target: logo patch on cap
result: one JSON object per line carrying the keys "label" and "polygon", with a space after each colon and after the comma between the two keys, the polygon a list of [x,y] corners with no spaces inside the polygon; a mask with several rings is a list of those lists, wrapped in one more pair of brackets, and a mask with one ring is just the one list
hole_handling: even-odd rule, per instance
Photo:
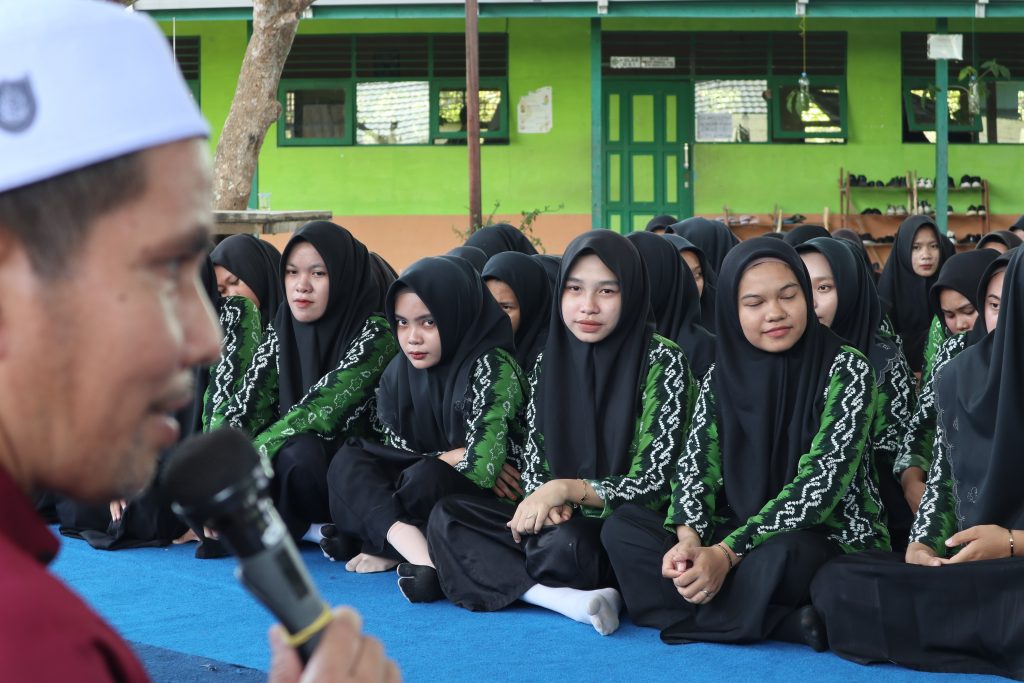
{"label": "logo patch on cap", "polygon": [[12,133],[19,133],[28,129],[34,121],[36,116],[36,102],[28,76],[16,81],[0,81],[0,129]]}

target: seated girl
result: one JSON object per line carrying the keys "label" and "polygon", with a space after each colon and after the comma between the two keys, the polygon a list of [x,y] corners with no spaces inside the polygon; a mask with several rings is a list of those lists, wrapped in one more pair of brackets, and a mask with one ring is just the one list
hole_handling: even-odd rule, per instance
{"label": "seated girl", "polygon": [[526,498],[516,506],[486,497],[452,496],[441,501],[430,516],[427,534],[437,572],[416,574],[415,583],[439,585],[444,595],[463,608],[478,611],[499,610],[518,600],[550,609],[608,634],[616,630],[621,602],[599,535],[604,518],[626,502],[657,508],[664,505],[670,464],[678,452],[690,413],[687,401],[692,380],[680,348],[656,334],[649,306],[648,279],[638,252],[627,239],[611,231],[595,230],[577,237],[566,250],[559,275],[558,306],[552,311],[547,344],[530,375],[530,393],[526,411],[526,458],[523,481]]}
{"label": "seated girl", "polygon": [[875,399],[874,371],[867,359],[815,319],[808,275],[795,249],[780,240],[761,237],[745,241],[729,252],[719,277],[717,360],[704,378],[683,452],[675,466],[669,514],[635,506],[621,507],[605,525],[602,535],[633,622],[660,629],[663,642],[748,642],[771,638],[821,647],[821,632],[810,605],[808,583],[822,563],[843,552],[890,547],[868,457],[864,459]]}
{"label": "seated girl", "polygon": [[[663,237],[644,232],[631,234],[627,237],[639,251],[648,272],[651,288],[651,305],[658,333],[678,344],[687,356],[688,363],[695,377],[702,377],[714,360],[715,337],[702,324],[699,290],[690,270],[678,255],[671,242]],[[668,234],[670,238],[683,239]]]}
{"label": "seated girl", "polygon": [[398,348],[386,320],[382,316],[385,294],[373,255],[345,229],[323,220],[306,224],[293,235],[282,255],[282,276],[287,305],[280,307],[245,375],[242,389],[231,398],[225,414],[227,423],[254,435],[254,445],[273,464],[272,496],[292,536],[299,538],[311,523],[328,521],[330,514],[326,478],[331,457],[347,437],[368,435],[376,385]]}
{"label": "seated girl", "polygon": [[504,252],[491,258],[482,272],[484,282],[494,299],[510,319],[515,337],[515,357],[519,366],[528,375],[546,343],[552,303],[551,287],[543,266],[534,258],[518,252]]}
{"label": "seated girl", "polygon": [[814,604],[826,621],[831,649],[857,662],[889,661],[919,670],[987,674],[1024,679],[1024,617],[1019,606],[1024,604],[1024,501],[1018,488],[1024,474],[1024,461],[1020,456],[1020,430],[1024,417],[1021,389],[1024,307],[1024,253],[1016,248],[994,264],[995,275],[986,283],[986,327],[995,329],[940,369],[936,379],[937,431],[927,485],[912,531],[905,562],[869,553],[841,558],[822,568],[811,587]]}
{"label": "seated girl", "polygon": [[[350,438],[333,459],[328,474],[331,517],[336,530],[326,530],[322,547],[331,558],[349,560],[346,569],[361,573],[390,570],[403,558],[414,571],[433,566],[422,530],[437,500],[454,493],[494,499],[492,492],[505,465],[511,426],[522,404],[524,379],[513,357],[513,333],[509,318],[497,305],[470,264],[458,257],[429,257],[412,264],[390,288],[385,307],[402,352],[393,358],[382,378],[377,400],[379,422],[377,440]],[[346,538],[355,538],[363,550],[360,554]]]}
{"label": "seated girl", "polygon": [[894,550],[903,552],[913,517],[898,481],[892,472],[896,453],[901,444],[912,409],[914,397],[914,380],[897,342],[881,333],[881,306],[870,271],[853,244],[834,238],[816,238],[796,247],[808,271],[813,294],[815,315],[819,321],[867,357],[874,371],[877,397],[869,438],[874,468]]}
{"label": "seated girl", "polygon": [[931,308],[937,318],[943,321],[941,331],[942,342],[927,367],[917,405],[912,415],[893,466],[893,473],[901,483],[905,499],[912,512],[917,512],[932,457],[936,418],[934,394],[934,379],[939,369],[980,337],[970,333],[979,318],[980,304],[976,298],[982,274],[999,255],[995,250],[982,249],[958,254],[950,258],[930,291]]}
{"label": "seated girl", "polygon": [[696,283],[701,304],[701,324],[707,329],[713,333],[714,329],[714,319],[717,275],[703,251],[687,239],[679,235],[673,234],[667,234],[663,236],[675,247],[691,274]]}

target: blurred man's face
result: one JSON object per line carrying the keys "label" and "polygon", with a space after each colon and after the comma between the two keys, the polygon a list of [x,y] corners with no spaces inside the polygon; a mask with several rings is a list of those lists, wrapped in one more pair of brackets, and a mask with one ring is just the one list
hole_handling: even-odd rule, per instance
{"label": "blurred man's face", "polygon": [[211,224],[211,178],[204,142],[190,140],[156,147],[142,153],[148,186],[143,195],[99,217],[66,272],[58,278],[35,274],[19,244],[6,237],[0,266],[0,365],[7,399],[0,399],[0,428],[12,473],[24,485],[55,490],[80,499],[107,500],[139,491],[151,480],[159,451],[176,442],[180,429],[171,415],[193,399],[191,367],[216,361],[221,335],[197,276]]}

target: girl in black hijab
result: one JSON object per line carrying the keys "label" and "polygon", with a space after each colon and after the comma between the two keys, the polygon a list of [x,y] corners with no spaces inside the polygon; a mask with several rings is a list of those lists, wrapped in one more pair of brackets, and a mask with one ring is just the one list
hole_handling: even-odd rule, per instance
{"label": "girl in black hijab", "polygon": [[796,227],[785,233],[783,240],[792,246],[796,247],[807,242],[812,239],[819,238],[831,238],[832,236],[830,232],[822,226],[817,225],[805,224]]}
{"label": "girl in black hijab", "polygon": [[863,458],[873,413],[874,373],[866,358],[816,321],[808,275],[797,253],[786,243],[763,237],[745,241],[728,253],[719,277],[716,363],[704,378],[687,440],[673,475],[671,504],[667,516],[638,506],[621,507],[606,524],[602,534],[632,620],[637,624],[661,629],[664,642],[748,642],[771,638],[820,646],[821,632],[809,606],[808,582],[820,565],[839,553],[889,547],[869,459]]}
{"label": "girl in black hijab", "polygon": [[[928,294],[945,262],[955,251],[950,241],[940,234],[932,219],[926,216],[911,216],[902,222],[898,230],[891,253],[880,278],[878,288],[884,311],[889,317],[902,343],[902,347],[913,372],[922,373],[926,360],[926,346],[929,346],[930,336],[941,335],[940,322],[932,316],[928,302]],[[927,357],[934,355],[934,346]]]}
{"label": "girl in black hijab", "polygon": [[685,263],[680,259],[671,242],[662,237],[648,233],[633,233],[627,237],[636,247],[645,263],[650,280],[651,306],[659,334],[677,343],[686,354],[691,370],[695,377],[701,378],[714,361],[715,337],[701,325],[700,297],[694,279]]}
{"label": "girl in black hijab", "polygon": [[218,244],[211,254],[217,277],[218,290],[223,297],[239,295],[250,299],[258,307],[264,329],[270,323],[284,299],[280,271],[280,254],[272,244],[248,234],[231,235]]}
{"label": "girl in black hijab", "polygon": [[659,215],[651,219],[646,226],[645,231],[657,234],[665,234],[668,227],[678,222],[676,218],[670,215]]}
{"label": "girl in black hijab", "polygon": [[620,600],[599,536],[602,519],[626,502],[657,506],[665,500],[669,462],[679,450],[688,416],[691,377],[680,349],[655,333],[649,303],[648,278],[637,250],[621,234],[599,229],[577,237],[564,254],[559,279],[559,301],[551,313],[547,345],[531,373],[523,481],[526,498],[515,509],[502,502],[463,496],[447,497],[433,509],[428,526],[428,538],[444,594],[459,606],[478,611],[500,610],[518,599],[558,612],[607,634],[617,629]]}
{"label": "girl in black hijab", "polygon": [[950,258],[930,291],[930,305],[937,318],[943,320],[937,334],[940,339],[937,350],[925,370],[916,408],[910,420],[893,469],[895,475],[901,482],[905,498],[913,513],[917,513],[932,460],[937,418],[937,407],[935,399],[935,380],[939,369],[984,335],[980,331],[977,336],[972,331],[982,318],[979,314],[983,303],[977,299],[979,284],[990,266],[1000,255],[989,248],[956,254]]}
{"label": "girl in black hijab", "polygon": [[331,456],[346,437],[367,435],[374,394],[380,376],[398,348],[387,321],[381,316],[385,294],[376,261],[369,251],[345,229],[327,221],[315,221],[302,226],[287,244],[280,263],[286,303],[280,306],[245,376],[243,387],[231,400],[226,413],[226,422],[253,435],[256,448],[273,463],[275,474],[272,485],[275,502],[292,535],[299,537],[313,523],[328,520],[326,474]]}
{"label": "girl in black hijab", "polygon": [[510,318],[515,336],[515,359],[524,372],[529,373],[546,342],[552,301],[551,287],[544,268],[535,258],[516,252],[505,252],[495,256],[488,261],[482,275],[485,284],[496,301]]}
{"label": "girl in black hijab", "polygon": [[1006,256],[997,328],[944,366],[937,377],[938,430],[928,484],[912,530],[905,565],[890,558],[871,556],[842,558],[822,569],[812,587],[816,607],[825,616],[832,650],[858,662],[887,661],[926,671],[974,673],[1024,679],[1024,622],[1019,607],[1024,601],[1024,564],[1020,559],[1024,545],[1024,502],[1019,489],[1024,476],[1024,461],[1020,456],[1020,431],[1024,416],[1020,377],[1024,376],[1024,254],[1018,248]]}
{"label": "girl in black hijab", "polygon": [[871,453],[894,549],[900,552],[904,551],[912,519],[912,515],[898,480],[893,474],[895,458],[903,439],[913,406],[914,381],[905,358],[896,341],[881,333],[881,306],[874,283],[863,260],[859,257],[853,244],[834,238],[815,238],[797,247],[808,271],[813,292],[815,312],[819,321],[866,356],[874,369],[877,396],[870,434]]}
{"label": "girl in black hijab", "polygon": [[422,528],[437,500],[458,493],[491,499],[509,451],[510,429],[522,404],[524,379],[512,355],[513,335],[509,317],[498,307],[471,264],[460,258],[447,256],[423,258],[409,267],[388,291],[386,313],[403,353],[393,358],[383,376],[377,398],[378,434],[374,440],[350,438],[333,459],[328,474],[331,516],[336,529],[326,531],[322,547],[334,559],[349,559],[353,550],[337,539],[354,538],[362,543],[362,552],[347,563],[346,569],[360,573],[389,570],[401,560],[399,585],[412,602],[439,598],[437,583],[426,580],[435,575]]}
{"label": "girl in black hijab", "polygon": [[507,223],[500,223],[483,227],[475,231],[465,242],[465,246],[477,247],[485,252],[488,258],[505,251],[517,251],[529,255],[537,254],[537,250],[526,235],[522,231]]}
{"label": "girl in black hijab", "polygon": [[1001,230],[989,233],[983,236],[976,246],[976,249],[993,249],[1000,253],[1004,253],[1011,249],[1021,246],[1024,240],[1011,230]]}
{"label": "girl in black hijab", "polygon": [[670,226],[671,232],[685,238],[701,250],[708,260],[712,271],[719,273],[726,254],[739,243],[739,240],[728,227],[720,221],[715,221],[700,217],[693,217]]}
{"label": "girl in black hijab", "polygon": [[488,260],[488,255],[480,248],[471,246],[463,245],[454,248],[447,252],[447,255],[459,257],[468,261],[478,273],[482,273]]}
{"label": "girl in black hijab", "polygon": [[704,328],[713,333],[714,326],[717,274],[702,251],[687,239],[675,234],[667,234],[662,236],[670,242],[676,249],[689,270],[697,286],[701,304],[701,323]]}

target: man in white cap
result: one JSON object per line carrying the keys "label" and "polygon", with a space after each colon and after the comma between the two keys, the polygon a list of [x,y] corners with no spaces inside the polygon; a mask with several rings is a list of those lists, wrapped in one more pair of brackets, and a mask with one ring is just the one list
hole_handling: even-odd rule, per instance
{"label": "man in white cap", "polygon": [[[147,676],[137,659],[113,630],[44,568],[58,551],[58,542],[34,512],[30,497],[41,489],[100,503],[139,492],[153,476],[158,452],[176,442],[180,430],[172,415],[192,399],[191,368],[217,359],[221,334],[198,284],[198,266],[208,244],[211,220],[211,181],[206,142],[208,129],[174,63],[166,39],[148,18],[128,13],[115,4],[90,0],[0,0],[0,387],[0,646],[0,679],[14,681],[143,681]],[[305,672],[279,632],[272,633],[273,680],[396,679],[397,671],[376,641],[361,635],[353,613],[338,613]]]}

